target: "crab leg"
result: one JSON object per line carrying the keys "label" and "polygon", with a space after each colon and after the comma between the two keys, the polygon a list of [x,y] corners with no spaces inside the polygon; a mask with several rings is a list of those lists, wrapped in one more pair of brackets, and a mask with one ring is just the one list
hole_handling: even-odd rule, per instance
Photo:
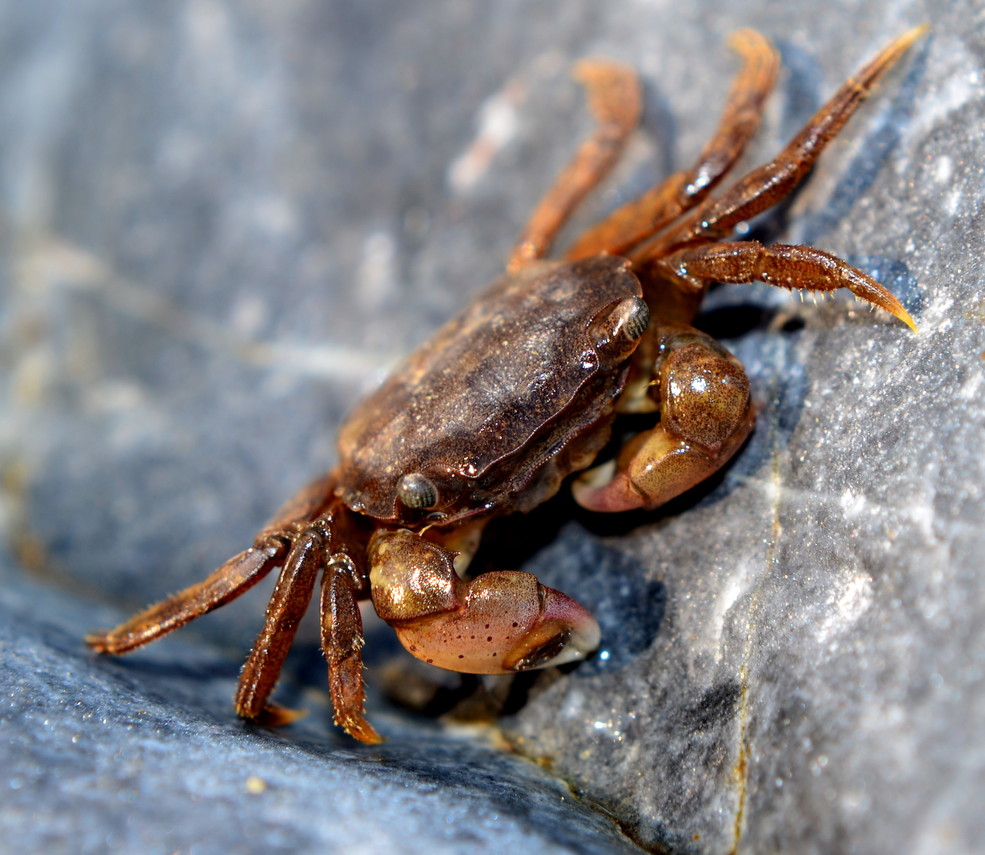
{"label": "crab leg", "polygon": [[326,561],[326,552],[330,542],[330,531],[326,521],[318,520],[305,527],[296,539],[284,565],[267,608],[264,625],[242,670],[234,702],[237,714],[246,719],[263,721],[270,724],[285,724],[297,717],[289,711],[267,704],[267,699],[277,681],[301,620],[312,597],[317,573]]}
{"label": "crab leg", "polygon": [[888,45],[853,78],[849,78],[828,102],[824,104],[774,160],[752,171],[716,200],[708,200],[653,246],[645,246],[631,257],[635,264],[664,255],[668,248],[702,239],[726,236],[738,224],[768,209],[789,195],[806,176],[821,153],[865,99],[878,81],[925,31],[927,27],[921,26],[908,31]]}
{"label": "crab leg", "polygon": [[331,492],[335,473],[330,473],[307,486],[280,508],[254,540],[253,546],[228,560],[200,583],[191,586],[154,605],[112,630],[88,635],[85,641],[100,653],[120,655],[145,645],[198,618],[234,600],[265,577],[274,567],[280,566],[290,550],[294,535],[299,525],[315,516]]}
{"label": "crab leg", "polygon": [[706,145],[691,168],[676,173],[638,198],[618,208],[598,224],[582,233],[563,255],[568,260],[575,260],[604,252],[620,255],[662,229],[679,216],[702,201],[732,167],[759,126],[765,102],[775,82],[779,66],[778,55],[768,40],[755,30],[743,29],[732,34],[728,42],[742,56],[743,64],[733,83],[716,133]]}
{"label": "crab leg", "polygon": [[438,667],[465,673],[508,673],[566,663],[583,658],[599,644],[599,626],[589,612],[563,593],[539,584],[535,576],[517,571],[503,571],[484,574],[467,583],[454,572],[455,553],[408,531],[376,533],[369,546],[373,603],[379,616],[393,626],[402,644],[412,655]]}
{"label": "crab leg", "polygon": [[858,297],[889,312],[916,332],[917,328],[907,311],[891,293],[876,281],[834,255],[807,246],[775,244],[767,247],[755,241],[712,243],[679,251],[662,260],[669,275],[690,283],[708,281],[735,283],[759,281],[779,287],[817,291],[827,291],[846,288]]}
{"label": "crab leg", "polygon": [[289,549],[289,542],[273,535],[259,538],[255,546],[240,553],[227,561],[204,580],[150,607],[112,630],[88,635],[85,641],[99,653],[118,655],[126,653],[149,643],[235,599],[266,576],[272,568],[281,562]]}
{"label": "crab leg", "polygon": [[595,60],[579,62],[575,67],[575,75],[585,88],[589,108],[598,124],[593,134],[583,142],[536,208],[513,250],[506,269],[512,273],[547,255],[556,236],[571,214],[590,191],[607,175],[618,159],[630,134],[637,124],[641,110],[641,93],[638,79],[631,69],[619,63]]}
{"label": "crab leg", "polygon": [[328,662],[328,681],[334,712],[335,723],[356,739],[367,744],[378,744],[384,740],[364,717],[364,695],[362,649],[363,644],[362,623],[357,601],[359,588],[357,573],[348,556],[341,556],[329,563],[322,580],[320,605],[321,609],[322,647]]}

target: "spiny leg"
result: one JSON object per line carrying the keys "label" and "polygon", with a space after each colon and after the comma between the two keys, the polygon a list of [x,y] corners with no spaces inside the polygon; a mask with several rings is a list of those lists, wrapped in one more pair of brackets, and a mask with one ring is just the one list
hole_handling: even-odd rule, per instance
{"label": "spiny leg", "polygon": [[733,82],[718,128],[691,168],[676,173],[638,198],[620,207],[603,220],[583,233],[565,252],[566,260],[575,260],[604,252],[620,255],[643,240],[658,232],[679,216],[702,201],[734,164],[759,126],[765,102],[775,82],[779,65],[778,55],[768,40],[753,29],[744,29],[732,34],[728,42],[742,57],[743,65]]}
{"label": "spiny leg", "polygon": [[296,538],[282,569],[276,586],[267,607],[264,625],[242,670],[234,703],[237,714],[246,719],[259,720],[271,725],[284,724],[296,718],[296,714],[266,703],[277,681],[301,620],[311,600],[317,575],[326,562],[330,536],[329,523],[320,519],[306,526]]}
{"label": "spiny leg", "polygon": [[642,412],[657,408],[661,417],[655,427],[634,437],[621,451],[616,461],[585,472],[573,485],[574,498],[582,506],[594,511],[614,512],[657,507],[707,479],[732,457],[753,429],[754,416],[748,379],[741,364],[710,336],[683,325],[652,326],[655,360],[646,368],[651,382],[641,386],[626,387],[629,399],[620,401],[620,410]]}
{"label": "spiny leg", "polygon": [[228,560],[203,581],[191,586],[163,601],[154,605],[112,630],[92,634],[86,637],[86,642],[100,653],[119,655],[147,644],[201,616],[235,599],[266,576],[271,569],[281,563],[290,546],[285,538],[269,534],[258,538],[255,545]]}
{"label": "spiny leg", "polygon": [[589,107],[597,123],[595,132],[584,141],[538,205],[513,250],[507,267],[511,273],[547,255],[556,236],[571,214],[589,192],[608,174],[620,155],[628,137],[638,122],[641,109],[641,96],[639,82],[634,72],[622,64],[600,61],[584,61],[576,65],[575,74],[585,88]]}
{"label": "spiny leg", "polygon": [[334,712],[335,723],[356,739],[367,744],[378,744],[384,740],[365,718],[362,648],[363,644],[362,623],[357,601],[360,585],[357,571],[348,556],[341,555],[330,562],[323,576],[320,603],[322,647],[328,663],[328,681]]}
{"label": "spiny leg", "polygon": [[884,309],[916,331],[916,325],[906,310],[892,294],[876,281],[836,256],[810,247],[781,244],[766,246],[754,241],[703,244],[676,252],[660,261],[669,276],[674,276],[696,288],[704,290],[704,282],[740,283],[758,281],[779,287],[817,291],[829,291],[845,288],[861,299]]}
{"label": "spiny leg", "polygon": [[925,31],[927,27],[918,27],[907,32],[887,46],[853,78],[849,78],[837,92],[813,117],[773,161],[749,173],[716,200],[710,200],[696,209],[681,223],[652,245],[645,246],[630,256],[635,264],[643,264],[664,254],[672,247],[729,234],[736,225],[768,209],[789,195],[808,173],[821,153],[868,95],[875,84]]}

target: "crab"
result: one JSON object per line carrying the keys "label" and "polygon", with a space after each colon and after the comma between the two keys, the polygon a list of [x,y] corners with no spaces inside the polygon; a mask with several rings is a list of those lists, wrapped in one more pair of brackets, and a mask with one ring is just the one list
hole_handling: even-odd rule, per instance
{"label": "crab", "polygon": [[[779,287],[820,292],[844,288],[916,329],[899,300],[866,274],[818,248],[730,240],[737,226],[788,197],[875,84],[920,35],[919,27],[896,39],[843,85],[774,159],[712,196],[755,132],[778,71],[778,55],[764,35],[743,29],[730,38],[742,61],[719,127],[694,164],[621,207],[578,236],[556,260],[547,259],[553,242],[577,206],[614,166],[641,113],[640,83],[629,67],[596,59],[575,66],[596,125],[540,202],[510,256],[506,273],[404,362],[341,425],[336,466],[283,506],[249,546],[200,582],[86,641],[100,653],[121,654],[147,644],[239,596],[277,567],[280,571],[261,632],[241,672],[235,710],[244,719],[281,725],[295,716],[269,699],[320,576],[321,637],[335,722],[358,741],[377,744],[382,738],[365,717],[360,601],[368,599],[412,655],[436,666],[465,673],[510,673],[581,660],[599,644],[600,627],[586,608],[523,571],[496,571],[468,578],[465,571],[489,519],[530,510],[554,495],[572,472],[574,498],[586,509],[603,513],[655,508],[709,478],[735,454],[752,430],[755,416],[745,369],[722,345],[692,325],[710,283],[764,282]],[[653,426],[633,437],[611,461],[593,466],[621,413],[650,413]]]}

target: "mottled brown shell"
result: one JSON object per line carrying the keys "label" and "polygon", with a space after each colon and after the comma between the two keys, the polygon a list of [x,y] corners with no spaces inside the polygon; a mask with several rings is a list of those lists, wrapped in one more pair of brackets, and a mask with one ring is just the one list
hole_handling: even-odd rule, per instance
{"label": "mottled brown shell", "polygon": [[636,342],[613,362],[603,333],[606,319],[623,300],[641,297],[640,285],[623,258],[597,257],[574,263],[545,263],[495,281],[488,291],[399,366],[385,383],[353,411],[340,432],[341,479],[344,500],[352,509],[383,519],[413,520],[415,515],[395,499],[398,482],[406,473],[423,473],[437,486],[441,498],[429,517],[450,520],[493,510],[504,498],[533,489],[523,505],[534,506],[556,490],[563,475],[589,463],[609,433],[604,429],[625,379],[624,365]]}

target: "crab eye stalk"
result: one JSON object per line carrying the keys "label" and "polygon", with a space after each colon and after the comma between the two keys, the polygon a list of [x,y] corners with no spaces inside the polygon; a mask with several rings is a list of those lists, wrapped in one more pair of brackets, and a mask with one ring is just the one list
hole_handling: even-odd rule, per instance
{"label": "crab eye stalk", "polygon": [[610,365],[621,362],[635,350],[639,340],[649,324],[650,314],[648,305],[641,297],[626,297],[614,305],[611,310],[593,322],[591,331],[596,349],[603,361]]}
{"label": "crab eye stalk", "polygon": [[397,498],[404,506],[413,509],[427,509],[435,507],[438,503],[439,497],[438,489],[433,482],[421,473],[408,473],[401,477],[397,485]]}

